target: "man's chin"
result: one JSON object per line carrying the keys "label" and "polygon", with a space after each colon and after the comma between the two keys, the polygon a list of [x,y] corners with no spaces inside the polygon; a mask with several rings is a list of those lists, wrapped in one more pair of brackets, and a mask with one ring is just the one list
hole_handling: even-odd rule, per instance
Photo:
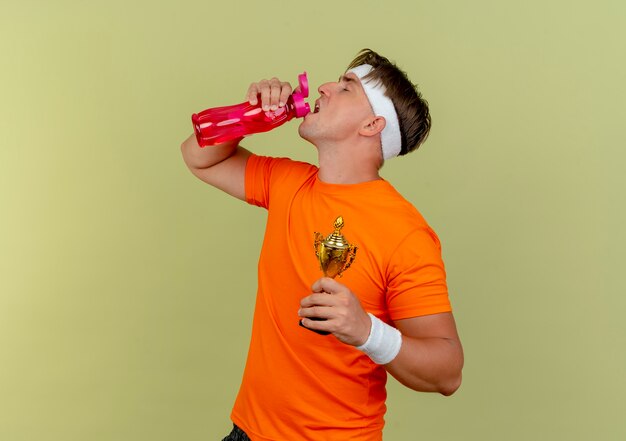
{"label": "man's chin", "polygon": [[300,137],[312,144],[317,148],[318,143],[321,137],[319,136],[321,135],[319,127],[312,123],[312,121],[303,120],[301,124],[298,127],[298,132]]}
{"label": "man's chin", "polygon": [[303,120],[301,124],[299,125],[298,130],[300,137],[310,142],[313,142],[311,138],[312,138],[312,134],[308,126],[307,126],[305,121]]}

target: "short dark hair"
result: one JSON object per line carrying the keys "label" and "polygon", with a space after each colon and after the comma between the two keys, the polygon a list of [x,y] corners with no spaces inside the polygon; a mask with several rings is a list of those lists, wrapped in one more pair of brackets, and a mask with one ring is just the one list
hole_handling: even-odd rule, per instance
{"label": "short dark hair", "polygon": [[404,155],[418,148],[427,139],[431,125],[431,118],[427,101],[423,98],[417,88],[408,78],[405,72],[398,68],[392,61],[367,48],[360,51],[347,68],[348,70],[363,64],[368,64],[373,67],[372,71],[362,79],[380,81],[386,88],[385,95],[390,98],[395,108],[398,117],[401,135],[401,150],[399,155]]}

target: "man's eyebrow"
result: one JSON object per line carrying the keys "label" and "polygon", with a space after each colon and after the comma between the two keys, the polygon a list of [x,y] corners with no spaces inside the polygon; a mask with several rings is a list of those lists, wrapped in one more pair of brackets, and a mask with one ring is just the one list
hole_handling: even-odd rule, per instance
{"label": "man's eyebrow", "polygon": [[354,78],[350,77],[347,77],[345,74],[339,77],[339,82],[343,81],[347,83],[356,83],[356,81]]}

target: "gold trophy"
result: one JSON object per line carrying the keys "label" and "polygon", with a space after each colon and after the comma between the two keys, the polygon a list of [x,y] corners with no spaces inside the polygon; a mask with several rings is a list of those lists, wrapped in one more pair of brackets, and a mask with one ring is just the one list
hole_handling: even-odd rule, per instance
{"label": "gold trophy", "polygon": [[[319,261],[321,269],[325,277],[335,278],[337,276],[341,277],[343,272],[349,268],[355,259],[357,247],[348,243],[340,231],[344,225],[343,217],[339,216],[334,223],[334,232],[329,235],[325,238],[320,232],[314,232],[314,245],[315,253]],[[322,335],[328,335],[330,332],[313,330]],[[311,320],[320,321],[324,321],[325,319],[311,317]],[[300,325],[304,327],[301,321]]]}
{"label": "gold trophy", "polygon": [[356,255],[357,247],[348,243],[340,231],[344,224],[343,218],[340,216],[334,221],[334,232],[324,239],[324,236],[318,232],[314,232],[314,243],[315,253],[320,263],[320,267],[326,277],[334,278],[337,276],[341,277],[342,273],[350,267],[354,260]]}

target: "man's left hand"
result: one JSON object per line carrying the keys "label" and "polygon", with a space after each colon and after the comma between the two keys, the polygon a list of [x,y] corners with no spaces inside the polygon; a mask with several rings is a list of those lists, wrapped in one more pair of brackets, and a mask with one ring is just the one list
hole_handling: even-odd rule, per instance
{"label": "man's left hand", "polygon": [[[323,277],[315,282],[312,286],[313,293],[301,300],[301,308],[298,312],[304,326],[311,329],[330,332],[343,343],[355,346],[363,345],[369,337],[371,325],[371,319],[362,307],[357,297],[352,293],[348,287],[328,277]],[[311,317],[326,319],[325,321],[317,321],[309,319]]]}

